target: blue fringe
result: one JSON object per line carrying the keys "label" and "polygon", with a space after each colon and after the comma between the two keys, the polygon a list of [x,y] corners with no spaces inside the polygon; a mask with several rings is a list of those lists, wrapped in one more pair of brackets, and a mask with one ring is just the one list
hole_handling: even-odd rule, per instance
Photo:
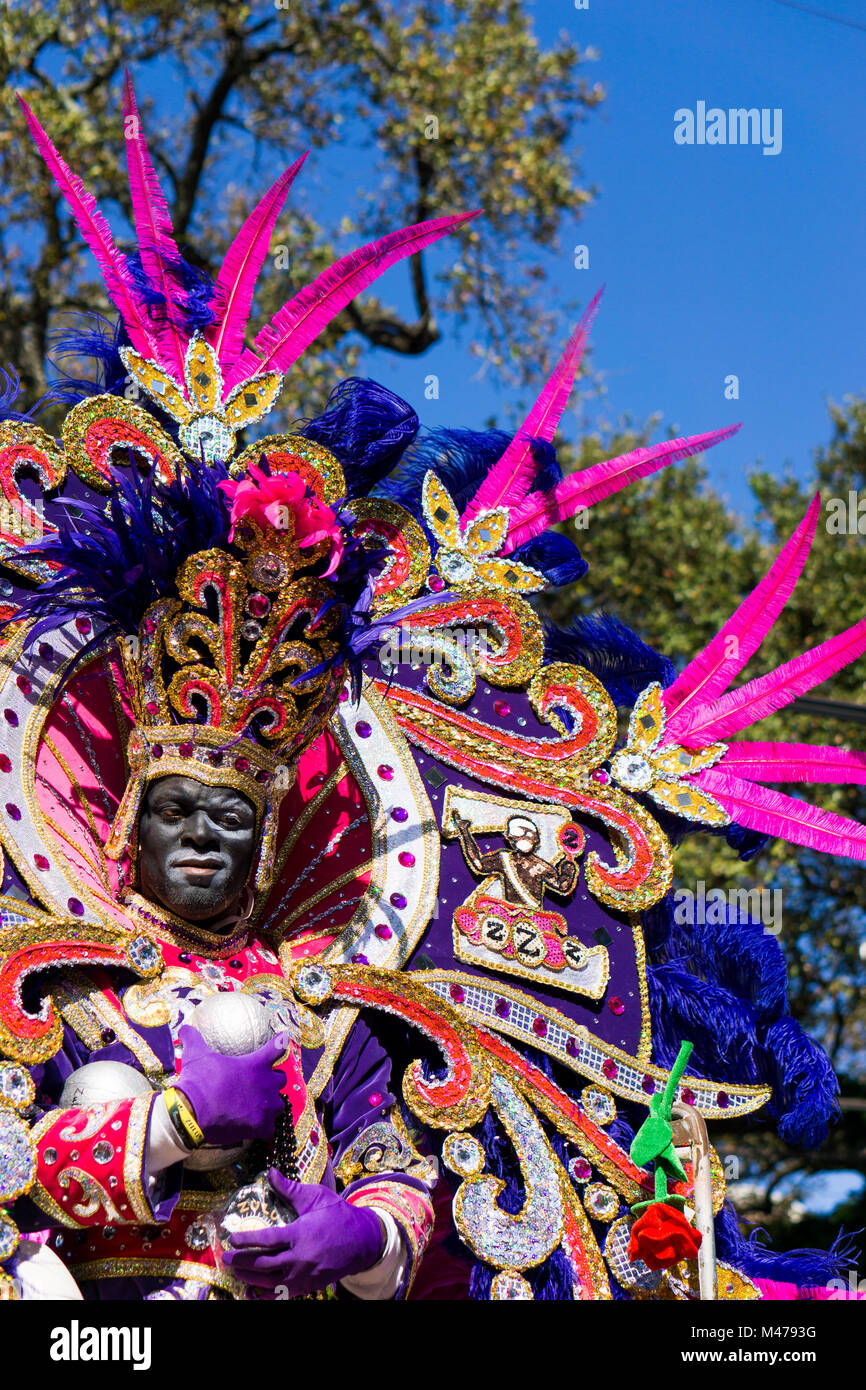
{"label": "blue fringe", "polygon": [[516,561],[528,565],[542,573],[550,587],[557,587],[575,583],[585,575],[589,566],[572,540],[563,534],[553,531],[548,531],[516,548],[511,557]]}
{"label": "blue fringe", "polygon": [[[127,381],[127,371],[121,359],[119,350],[126,342],[121,319],[112,324],[101,314],[94,312],[75,316],[78,326],[53,335],[49,362],[62,374],[49,383],[49,395],[52,400],[72,406],[89,397],[104,394],[121,394]],[[74,377],[59,364],[67,358],[76,359],[90,359],[96,366],[96,379]]]}
{"label": "blue fringe", "polygon": [[403,399],[372,380],[348,377],[331,392],[325,411],[319,417],[302,423],[300,431],[305,437],[326,447],[338,458],[345,470],[348,498],[364,495],[396,466],[417,434],[419,426],[417,414]]}
{"label": "blue fringe", "polygon": [[647,645],[627,626],[611,615],[601,613],[577,617],[566,629],[550,623],[545,624],[545,662],[564,661],[582,666],[599,679],[617,705],[631,707],[645,686],[655,681],[667,686],[675,677],[675,669],[670,661]]}
{"label": "blue fringe", "polygon": [[12,365],[8,363],[8,371],[0,369],[0,422],[5,421],[20,423],[32,421],[39,412],[52,402],[50,391],[24,413],[13,408],[21,392],[21,383],[17,372]]}
{"label": "blue fringe", "polygon": [[[431,470],[447,489],[459,511],[463,510],[512,440],[512,435],[502,430],[440,429],[428,430],[411,448],[398,469],[376,488],[377,493],[400,503],[417,518],[421,518],[421,499],[423,478]],[[531,453],[538,466],[533,486],[548,491],[561,477],[553,446],[537,440],[531,442]]]}
{"label": "blue fringe", "polygon": [[742,1235],[733,1206],[726,1202],[715,1220],[716,1247],[719,1258],[750,1277],[762,1278],[804,1286],[821,1287],[853,1266],[853,1257],[850,1250],[850,1237],[840,1234],[828,1252],[810,1249],[776,1252],[761,1243],[761,1230],[753,1231],[748,1239]]}
{"label": "blue fringe", "polygon": [[216,285],[206,272],[194,266],[181,256],[177,259],[164,256],[160,258],[166,269],[181,280],[181,291],[167,303],[164,295],[154,287],[144,271],[139,250],[135,249],[126,252],[127,263],[139,298],[149,309],[153,318],[163,317],[189,334],[212,323],[215,319]]}

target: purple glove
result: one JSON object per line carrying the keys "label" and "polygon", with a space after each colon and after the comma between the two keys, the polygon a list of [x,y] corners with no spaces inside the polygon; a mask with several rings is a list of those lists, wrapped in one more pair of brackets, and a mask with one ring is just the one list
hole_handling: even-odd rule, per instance
{"label": "purple glove", "polygon": [[224,1261],[238,1278],[248,1284],[268,1289],[285,1286],[291,1298],[321,1290],[343,1278],[371,1268],[381,1257],[385,1242],[384,1226],[372,1210],[355,1206],[324,1186],[286,1180],[276,1169],[270,1169],[269,1180],[275,1191],[297,1212],[297,1220],[290,1225],[231,1233],[232,1249],[224,1257]]}
{"label": "purple glove", "polygon": [[211,1050],[196,1029],[186,1025],[179,1030],[178,1037],[182,1045],[181,1068],[175,1083],[190,1103],[208,1144],[230,1145],[253,1139],[269,1140],[273,1137],[276,1121],[283,1111],[281,1089],[285,1083],[285,1075],[273,1069],[286,1053],[290,1040],[287,1032],[277,1034],[258,1050],[245,1054],[230,1056]]}

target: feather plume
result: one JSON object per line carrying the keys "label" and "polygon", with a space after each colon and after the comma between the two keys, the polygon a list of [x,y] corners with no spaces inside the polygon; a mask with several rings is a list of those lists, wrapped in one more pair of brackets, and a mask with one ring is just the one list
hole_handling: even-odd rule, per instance
{"label": "feather plume", "polygon": [[305,152],[277,180],[249,216],[228,249],[219,271],[216,282],[221,308],[218,320],[206,334],[224,371],[233,364],[241,351],[257,278],[269,249],[271,236],[289,190],[307,157]]}
{"label": "feather plume", "polygon": [[667,720],[666,741],[699,746],[719,739],[723,740],[782,708],[795,698],[824,681],[866,651],[866,618],[838,635],[783,664],[775,670],[723,695],[710,707],[676,714]]}
{"label": "feather plume", "polygon": [[398,230],[338,260],[283,306],[254,339],[255,351],[245,351],[228,373],[225,385],[226,397],[234,386],[260,372],[271,370],[285,372],[335,316],[361,291],[399,260],[415,254],[479,214],[474,212],[434,219]]}
{"label": "feather plume", "polygon": [[597,313],[604,286],[597,293],[583,315],[564,352],[535,403],[499,461],[473,497],[461,518],[463,530],[479,512],[502,506],[517,507],[524,500],[534,481],[537,471],[537,464],[531,450],[531,440],[539,439],[550,444],[563,414],[575,380],[592,325]]}
{"label": "feather plume", "polygon": [[866,752],[848,750],[831,746],[821,746],[799,743],[733,741],[728,746],[728,751],[718,765],[719,768],[759,782],[779,783],[788,782],[866,784]]}
{"label": "feather plume", "polygon": [[76,224],[95,259],[108,294],[119,311],[131,343],[143,356],[152,358],[158,354],[157,344],[143,313],[140,301],[124,257],[114,243],[107,222],[80,178],[73,174],[25,101],[19,95],[18,99],[31,135],[43,159],[69,206]]}
{"label": "feather plume", "polygon": [[[153,327],[160,351],[160,362],[180,384],[184,382],[185,341],[172,319],[172,307],[177,299],[185,297],[183,284],[173,269],[182,258],[176,243],[168,206],[150,157],[135,98],[130,74],[127,70],[124,81],[123,105],[129,182],[134,223],[144,272],[164,302],[164,320]],[[134,133],[129,128],[131,121]]]}
{"label": "feather plume", "polygon": [[821,809],[798,799],[713,768],[704,771],[693,779],[700,788],[715,797],[738,823],[814,850],[866,860],[866,827],[855,821]]}
{"label": "feather plume", "polygon": [[697,702],[705,706],[721,694],[758,649],[789,599],[800,576],[812,544],[819,514],[820,496],[816,495],[802,521],[783,548],[765,576],[712,640],[686,667],[677,679],[664,693],[665,705],[670,716]]}
{"label": "feather plume", "polygon": [[506,554],[552,525],[567,519],[580,509],[589,507],[664,466],[704,451],[730,437],[739,430],[740,424],[689,437],[668,440],[651,447],[641,447],[569,475],[550,493],[533,492],[511,513],[509,533],[501,553]]}

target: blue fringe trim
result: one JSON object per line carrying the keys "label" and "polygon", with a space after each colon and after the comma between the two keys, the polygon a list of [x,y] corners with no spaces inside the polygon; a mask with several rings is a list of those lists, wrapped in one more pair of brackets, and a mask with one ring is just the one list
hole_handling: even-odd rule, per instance
{"label": "blue fringe trim", "polygon": [[369,379],[347,378],[332,391],[325,410],[319,417],[301,423],[300,431],[305,437],[326,447],[339,459],[346,475],[348,498],[364,495],[397,466],[405,451],[417,436],[419,425],[417,414],[408,403],[386,388]]}
{"label": "blue fringe trim", "polygon": [[799,1286],[821,1287],[850,1269],[855,1261],[850,1249],[851,1236],[840,1233],[828,1252],[810,1249],[802,1249],[785,1252],[774,1251],[761,1242],[762,1231],[756,1230],[747,1238],[742,1235],[733,1206],[726,1202],[715,1220],[715,1230],[717,1253],[720,1259],[750,1277],[790,1283]]}

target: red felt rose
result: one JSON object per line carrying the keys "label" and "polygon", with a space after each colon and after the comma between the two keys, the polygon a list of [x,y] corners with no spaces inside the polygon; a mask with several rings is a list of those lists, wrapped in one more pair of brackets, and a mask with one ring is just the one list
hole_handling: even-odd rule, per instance
{"label": "red felt rose", "polygon": [[702,1235],[689,1222],[679,1209],[664,1203],[655,1203],[648,1207],[632,1227],[628,1251],[629,1260],[633,1262],[641,1260],[653,1271],[670,1267],[682,1260],[694,1259],[702,1241]]}

